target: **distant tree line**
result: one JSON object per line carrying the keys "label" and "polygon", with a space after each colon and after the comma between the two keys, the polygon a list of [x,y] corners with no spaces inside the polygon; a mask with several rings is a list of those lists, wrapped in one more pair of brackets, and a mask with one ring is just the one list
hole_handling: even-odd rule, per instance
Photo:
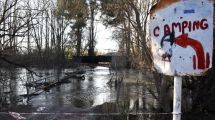
{"label": "distant tree line", "polygon": [[[54,2],[50,0],[39,0],[35,1],[23,0],[2,0],[0,3],[1,8],[0,11],[1,20],[0,21],[0,49],[1,53],[0,57],[5,61],[5,59],[9,60],[13,60],[14,63],[22,61],[22,62],[27,64],[29,62],[42,63],[41,61],[48,63],[49,62],[45,60],[49,60],[59,58],[60,54],[64,53],[65,47],[67,40],[68,35],[64,35],[66,27],[69,23],[61,16],[57,14],[57,8]],[[60,58],[64,56],[62,56],[62,54]],[[22,56],[22,58],[19,57]]]}

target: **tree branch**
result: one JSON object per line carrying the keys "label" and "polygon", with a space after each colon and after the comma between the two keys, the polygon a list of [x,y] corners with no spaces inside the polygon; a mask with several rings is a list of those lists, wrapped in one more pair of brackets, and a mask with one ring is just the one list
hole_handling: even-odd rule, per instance
{"label": "tree branch", "polygon": [[6,62],[12,65],[19,67],[24,68],[29,72],[31,73],[29,74],[37,75],[35,76],[41,77],[43,76],[39,75],[34,71],[30,69],[25,65],[20,64],[13,62],[2,56],[0,56],[0,60],[1,59]]}

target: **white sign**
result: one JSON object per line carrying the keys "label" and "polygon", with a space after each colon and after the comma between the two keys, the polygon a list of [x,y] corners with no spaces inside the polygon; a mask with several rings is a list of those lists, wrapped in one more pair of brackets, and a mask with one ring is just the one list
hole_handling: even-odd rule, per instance
{"label": "white sign", "polygon": [[168,75],[175,76],[183,76],[187,75],[198,76],[203,75],[208,69],[212,67],[212,62],[213,40],[213,4],[212,0],[176,0],[173,2],[166,3],[169,5],[163,4],[157,5],[156,7],[152,8],[151,12],[150,29],[151,47],[153,58],[154,66],[158,72]]}

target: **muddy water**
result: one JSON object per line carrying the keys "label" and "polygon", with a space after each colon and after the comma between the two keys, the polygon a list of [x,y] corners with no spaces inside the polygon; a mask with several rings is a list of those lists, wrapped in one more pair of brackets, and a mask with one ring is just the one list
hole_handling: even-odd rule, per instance
{"label": "muddy water", "polygon": [[[85,79],[69,78],[67,83],[60,84],[53,87],[46,91],[32,87],[26,87],[25,84],[40,79],[47,78],[46,81],[59,81],[66,76],[65,73],[67,72],[74,71],[74,69],[43,70],[39,69],[34,69],[37,73],[44,77],[39,77],[31,74],[24,69],[8,70],[3,70],[1,71],[9,74],[4,77],[4,82],[1,83],[1,96],[3,96],[1,102],[5,103],[1,107],[2,114],[0,116],[1,120],[14,119],[7,113],[10,111],[20,113],[24,117],[31,120],[56,120],[60,119],[65,120],[92,120],[97,119],[99,120],[106,119],[110,120],[115,119],[137,119],[137,116],[127,115],[123,115],[123,113],[128,113],[153,112],[153,109],[157,107],[157,102],[150,93],[145,85],[147,84],[145,75],[137,71],[131,70],[111,70],[106,67],[97,66],[92,68],[88,67],[83,67]],[[36,92],[36,95],[26,96],[23,97],[23,95],[27,95]],[[151,120],[150,115],[146,115],[145,119]],[[150,88],[153,91],[153,85],[154,84],[150,83]],[[140,117],[139,119],[144,119]],[[119,82],[114,81],[118,80]],[[156,91],[153,93],[156,94]]]}

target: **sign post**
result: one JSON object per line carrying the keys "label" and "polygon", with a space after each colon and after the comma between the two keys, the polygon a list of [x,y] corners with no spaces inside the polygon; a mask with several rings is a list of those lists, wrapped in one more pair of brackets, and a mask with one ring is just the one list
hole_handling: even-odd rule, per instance
{"label": "sign post", "polygon": [[154,6],[153,6],[150,12],[150,28],[151,49],[153,60],[154,68],[160,73],[171,76],[174,76],[174,87],[173,120],[181,120],[182,80],[182,76],[202,76],[212,67],[213,37],[213,1],[211,0],[161,0]]}
{"label": "sign post", "polygon": [[182,96],[181,98],[182,94],[182,77],[175,76],[174,79],[174,91],[173,106],[173,120],[181,120],[181,100]]}

